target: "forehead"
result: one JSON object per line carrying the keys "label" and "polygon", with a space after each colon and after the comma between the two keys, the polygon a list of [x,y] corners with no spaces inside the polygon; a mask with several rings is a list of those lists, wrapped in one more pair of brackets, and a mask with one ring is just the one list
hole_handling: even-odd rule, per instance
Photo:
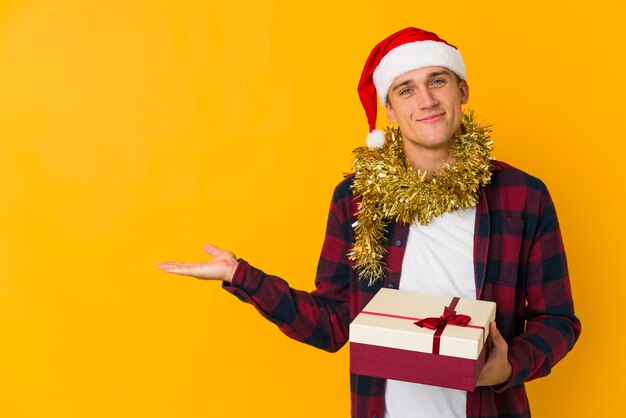
{"label": "forehead", "polygon": [[395,78],[391,86],[391,88],[399,84],[412,81],[417,82],[421,80],[429,79],[433,77],[442,76],[454,77],[454,73],[450,70],[444,67],[436,66],[432,66],[430,67],[426,67],[413,70],[403,74]]}

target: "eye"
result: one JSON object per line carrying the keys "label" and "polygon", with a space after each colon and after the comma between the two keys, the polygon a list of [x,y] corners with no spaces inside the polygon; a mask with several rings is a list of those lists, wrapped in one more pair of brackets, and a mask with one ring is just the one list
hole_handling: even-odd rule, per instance
{"label": "eye", "polygon": [[445,80],[441,78],[438,78],[431,81],[431,85],[436,85],[434,86],[441,85],[445,84]]}
{"label": "eye", "polygon": [[410,88],[405,88],[401,90],[400,90],[398,94],[401,96],[410,94],[413,90]]}

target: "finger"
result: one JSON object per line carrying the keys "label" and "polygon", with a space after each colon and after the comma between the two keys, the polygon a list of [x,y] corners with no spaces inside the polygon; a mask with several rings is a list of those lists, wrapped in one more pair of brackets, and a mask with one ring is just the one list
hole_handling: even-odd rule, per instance
{"label": "finger", "polygon": [[195,270],[193,266],[179,265],[169,265],[162,268],[161,269],[161,270],[165,271],[163,272],[176,274],[189,276],[194,275]]}
{"label": "finger", "polygon": [[493,343],[496,348],[504,348],[508,347],[508,345],[502,336],[498,329],[496,325],[496,321],[490,323],[490,332],[491,338]]}
{"label": "finger", "polygon": [[207,243],[205,244],[204,244],[203,248],[205,252],[213,257],[214,257],[220,254],[221,252],[221,250],[212,244]]}
{"label": "finger", "polygon": [[174,262],[166,261],[168,262],[164,262],[157,264],[156,268],[163,270],[170,267],[173,263]]}
{"label": "finger", "polygon": [[192,266],[193,265],[197,263],[183,262],[173,262],[169,261],[167,262],[161,263],[157,265],[157,268],[162,269],[176,267]]}

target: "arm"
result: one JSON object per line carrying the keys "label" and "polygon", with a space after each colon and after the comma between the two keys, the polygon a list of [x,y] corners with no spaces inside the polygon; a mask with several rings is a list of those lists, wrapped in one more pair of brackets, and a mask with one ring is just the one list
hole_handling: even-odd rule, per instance
{"label": "arm", "polygon": [[537,228],[531,241],[526,274],[526,290],[525,331],[513,338],[508,347],[507,357],[512,369],[510,378],[500,386],[492,387],[497,393],[530,380],[544,376],[550,373],[552,367],[570,351],[581,333],[581,323],[575,315],[565,254],[555,209],[549,194],[543,185],[539,206]]}
{"label": "arm", "polygon": [[349,291],[350,269],[347,258],[349,241],[347,225],[349,226],[350,200],[346,195],[347,187],[344,181],[335,191],[329,214],[326,236],[323,246],[316,279],[316,289],[311,293],[292,289],[283,279],[267,274],[253,267],[244,260],[238,260],[231,252],[219,250],[212,246],[205,246],[205,250],[215,258],[205,263],[163,263],[158,267],[167,272],[192,276],[204,279],[215,279],[223,281],[223,288],[236,296],[242,301],[252,304],[264,317],[277,325],[282,332],[294,339],[331,352],[339,350],[348,340],[349,310]]}

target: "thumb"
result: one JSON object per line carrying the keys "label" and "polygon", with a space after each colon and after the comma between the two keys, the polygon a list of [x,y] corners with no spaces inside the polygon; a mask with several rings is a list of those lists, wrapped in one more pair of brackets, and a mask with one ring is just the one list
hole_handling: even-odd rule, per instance
{"label": "thumb", "polygon": [[217,247],[211,244],[207,243],[205,244],[204,244],[203,248],[206,253],[213,257],[215,257],[221,253],[222,251]]}
{"label": "thumb", "polygon": [[508,347],[508,345],[502,336],[497,327],[495,321],[494,321],[490,323],[490,332],[492,343],[493,343],[495,347],[499,348]]}

